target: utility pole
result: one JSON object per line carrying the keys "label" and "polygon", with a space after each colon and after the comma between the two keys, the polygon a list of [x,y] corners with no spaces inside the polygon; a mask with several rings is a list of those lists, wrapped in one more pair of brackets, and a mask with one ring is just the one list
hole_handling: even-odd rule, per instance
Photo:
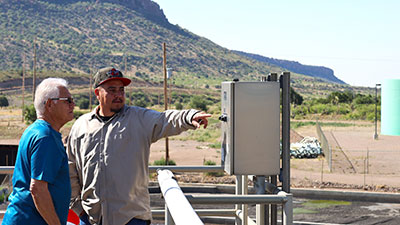
{"label": "utility pole", "polygon": [[[164,41],[163,46],[163,62],[164,80],[164,102],[165,110],[169,109],[168,108],[168,104],[167,87],[167,77],[166,60],[166,44]],[[165,155],[166,165],[170,164],[169,163],[169,148],[168,137],[165,138],[165,139],[166,157]]]}
{"label": "utility pole", "polygon": [[89,73],[89,78],[90,82],[89,87],[89,109],[91,112],[92,108],[92,76],[93,78],[92,74],[92,70],[90,70]]}
{"label": "utility pole", "polygon": [[33,73],[33,80],[32,97],[32,98],[33,103],[35,98],[36,84],[36,59],[37,61],[36,56],[36,39],[35,37],[33,45],[34,55]]}
{"label": "utility pole", "polygon": [[25,68],[26,56],[24,52],[23,57],[22,74],[22,122],[24,122],[24,100],[25,84]]}
{"label": "utility pole", "polygon": [[124,72],[125,76],[127,76],[127,56],[128,55],[124,54],[124,67],[125,71]]}
{"label": "utility pole", "polygon": [[375,127],[374,140],[377,140],[378,139],[377,126],[377,101],[378,103],[377,97],[378,87],[382,86],[380,85],[382,84],[376,84],[375,89]]}

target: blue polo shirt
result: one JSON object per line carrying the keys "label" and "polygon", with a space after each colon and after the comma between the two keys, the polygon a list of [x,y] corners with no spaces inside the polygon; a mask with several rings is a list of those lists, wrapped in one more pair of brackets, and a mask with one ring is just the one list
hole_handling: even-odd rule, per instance
{"label": "blue polo shirt", "polygon": [[37,120],[25,130],[20,140],[13,177],[13,191],[9,198],[10,202],[3,219],[3,225],[26,224],[45,225],[46,223],[37,210],[34,204],[30,191],[30,186],[31,178],[48,182],[48,188],[51,195],[56,212],[62,224],[66,224],[71,193],[67,155],[61,139],[61,134],[53,129],[49,123],[43,120]]}

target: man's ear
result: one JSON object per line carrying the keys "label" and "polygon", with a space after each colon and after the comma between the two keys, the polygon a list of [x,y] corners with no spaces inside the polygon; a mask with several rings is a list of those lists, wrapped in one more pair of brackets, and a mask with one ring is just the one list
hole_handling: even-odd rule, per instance
{"label": "man's ear", "polygon": [[97,89],[94,89],[94,92],[96,96],[99,96],[99,88],[95,88]]}
{"label": "man's ear", "polygon": [[52,105],[53,104],[54,104],[52,100],[48,99],[47,100],[45,103],[45,110],[49,110],[49,109]]}

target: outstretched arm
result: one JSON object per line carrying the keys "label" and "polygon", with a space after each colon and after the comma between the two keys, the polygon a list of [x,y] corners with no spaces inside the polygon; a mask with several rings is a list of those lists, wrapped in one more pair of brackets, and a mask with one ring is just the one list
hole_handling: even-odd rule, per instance
{"label": "outstretched arm", "polygon": [[201,126],[202,125],[203,125],[205,129],[206,128],[208,124],[208,117],[211,117],[211,114],[207,114],[203,112],[198,112],[200,113],[196,113],[193,117],[191,122],[196,128],[200,128]]}

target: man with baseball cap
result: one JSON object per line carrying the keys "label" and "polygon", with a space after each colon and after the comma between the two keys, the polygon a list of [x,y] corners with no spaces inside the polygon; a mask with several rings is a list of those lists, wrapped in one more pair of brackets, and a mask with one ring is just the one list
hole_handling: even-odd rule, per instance
{"label": "man with baseball cap", "polygon": [[169,110],[161,112],[139,107],[125,105],[125,96],[124,87],[130,84],[131,80],[124,77],[122,73],[114,68],[108,67],[99,70],[94,77],[95,94],[99,102],[99,106],[92,111],[80,117],[72,127],[67,143],[72,194],[70,206],[80,217],[81,224],[124,225],[141,225],[150,224],[151,217],[150,200],[148,190],[148,181],[149,177],[148,164],[151,144],[164,137],[178,134],[186,130],[199,128],[203,124],[206,129],[208,122],[207,118],[212,115],[194,110]]}

